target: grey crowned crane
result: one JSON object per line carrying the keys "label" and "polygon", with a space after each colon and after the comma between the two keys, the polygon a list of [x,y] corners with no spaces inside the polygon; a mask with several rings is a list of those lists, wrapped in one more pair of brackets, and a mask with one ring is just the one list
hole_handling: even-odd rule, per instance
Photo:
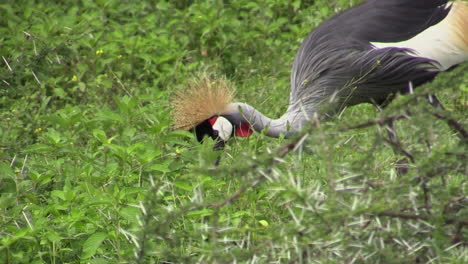
{"label": "grey crowned crane", "polygon": [[409,84],[415,87],[431,80],[440,72],[468,60],[468,3],[460,1],[450,2],[443,0],[368,0],[362,4],[348,9],[324,22],[313,31],[302,44],[293,62],[289,106],[285,114],[278,119],[270,119],[248,104],[232,102],[232,92],[224,80],[212,81],[206,78],[202,78],[177,95],[173,103],[174,127],[178,129],[195,130],[197,138],[201,141],[206,134],[224,144],[232,136],[249,136],[253,130],[265,132],[268,136],[277,137],[281,134],[289,137],[300,131],[313,116],[323,119],[345,107],[366,102],[377,104],[382,104],[394,94],[407,92]]}

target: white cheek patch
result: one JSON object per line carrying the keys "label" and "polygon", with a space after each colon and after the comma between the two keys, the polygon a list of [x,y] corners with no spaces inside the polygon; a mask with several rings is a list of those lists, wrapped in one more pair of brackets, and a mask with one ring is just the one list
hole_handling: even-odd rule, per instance
{"label": "white cheek patch", "polygon": [[224,141],[229,141],[227,140],[231,137],[233,129],[233,125],[230,122],[230,121],[225,118],[221,116],[219,116],[216,121],[213,125],[212,127],[214,131],[215,130],[218,131],[218,136]]}

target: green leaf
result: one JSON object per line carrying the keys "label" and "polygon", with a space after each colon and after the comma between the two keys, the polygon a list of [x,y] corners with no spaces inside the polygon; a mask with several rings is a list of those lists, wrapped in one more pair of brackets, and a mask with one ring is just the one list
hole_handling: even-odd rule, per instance
{"label": "green leaf", "polygon": [[192,217],[200,217],[211,216],[213,212],[213,210],[211,209],[205,209],[207,208],[199,210],[188,212],[187,215],[187,216]]}
{"label": "green leaf", "polygon": [[151,161],[157,157],[157,156],[161,155],[162,151],[158,149],[148,149],[145,151],[141,152],[137,152],[137,154],[138,158],[141,163],[145,164]]}
{"label": "green leaf", "polygon": [[93,264],[105,264],[110,263],[109,261],[103,258],[95,258],[90,260],[89,261],[88,259],[86,263]]}
{"label": "green leaf", "polygon": [[60,98],[66,98],[67,96],[66,92],[61,88],[54,88],[53,90],[54,94]]}
{"label": "green leaf", "polygon": [[162,10],[167,10],[169,6],[167,2],[165,1],[159,1],[157,5],[156,6],[157,9]]}
{"label": "green leaf", "polygon": [[5,178],[9,178],[14,176],[14,173],[12,169],[7,163],[1,162],[0,165],[0,179]]}
{"label": "green leaf", "polygon": [[46,135],[50,142],[54,144],[58,144],[61,140],[61,136],[59,132],[54,129],[49,129],[46,134]]}
{"label": "green leaf", "polygon": [[244,210],[240,211],[239,211],[232,214],[231,217],[234,218],[241,217],[249,214],[250,213]]}
{"label": "green leaf", "polygon": [[98,197],[94,197],[96,198],[91,199],[91,201],[87,203],[86,202],[86,207],[91,206],[108,205],[108,206],[112,205],[113,201],[111,198]]}
{"label": "green leaf", "polygon": [[192,185],[186,182],[175,182],[174,185],[175,186],[186,191],[191,191],[193,190]]}
{"label": "green leaf", "polygon": [[264,227],[268,227],[269,225],[268,221],[264,220],[260,220],[259,223],[260,225]]}
{"label": "green leaf", "polygon": [[66,199],[64,191],[58,190],[54,190],[51,192],[51,196],[54,197],[58,198],[64,201],[66,201]]}
{"label": "green leaf", "polygon": [[147,190],[147,188],[139,187],[124,187],[123,190],[127,196],[128,195],[129,195],[141,193],[145,193]]}
{"label": "green leaf", "polygon": [[94,129],[93,132],[93,136],[97,139],[102,143],[104,144],[108,144],[110,143],[106,136],[105,132],[99,129]]}
{"label": "green leaf", "polygon": [[130,222],[137,222],[139,215],[140,217],[141,211],[141,210],[137,208],[133,207],[124,207],[126,208],[122,208],[119,212],[119,215],[126,219]]}
{"label": "green leaf", "polygon": [[51,230],[46,234],[48,235],[46,235],[49,241],[57,243],[58,242],[62,239],[61,238],[55,231]]}
{"label": "green leaf", "polygon": [[461,84],[460,86],[460,90],[464,92],[468,92],[468,85],[466,84]]}
{"label": "green leaf", "polygon": [[175,130],[170,133],[171,136],[178,136],[188,138],[194,138],[194,133],[192,132],[187,131],[183,130]]}
{"label": "green leaf", "polygon": [[53,149],[49,145],[37,143],[27,147],[25,150],[28,153],[39,153],[51,151]]}
{"label": "green leaf", "polygon": [[107,238],[107,234],[102,232],[99,232],[92,235],[84,242],[83,247],[83,251],[81,255],[81,259],[87,259],[95,255],[97,250],[100,246],[103,241]]}
{"label": "green leaf", "polygon": [[154,170],[167,173],[171,171],[169,168],[167,163],[163,164],[155,164],[151,165],[149,169],[152,170]]}
{"label": "green leaf", "polygon": [[96,118],[96,120],[103,121],[113,121],[122,122],[124,121],[121,115],[118,114],[107,109],[97,113]]}

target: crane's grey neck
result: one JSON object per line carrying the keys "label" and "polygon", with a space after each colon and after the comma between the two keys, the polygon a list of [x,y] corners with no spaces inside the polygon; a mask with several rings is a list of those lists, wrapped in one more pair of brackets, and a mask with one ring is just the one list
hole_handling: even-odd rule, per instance
{"label": "crane's grey neck", "polygon": [[286,137],[290,137],[295,133],[301,130],[307,120],[302,112],[298,110],[293,110],[290,108],[283,116],[278,119],[272,119],[267,117],[250,105],[242,103],[233,103],[228,106],[226,113],[222,114],[235,125],[239,125],[245,122],[249,123],[254,130],[258,132],[265,132],[266,136],[279,137],[282,133]]}

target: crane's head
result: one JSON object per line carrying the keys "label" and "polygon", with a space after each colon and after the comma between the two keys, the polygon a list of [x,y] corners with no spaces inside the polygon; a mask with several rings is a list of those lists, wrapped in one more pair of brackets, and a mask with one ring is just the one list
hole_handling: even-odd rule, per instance
{"label": "crane's head", "polygon": [[196,136],[198,141],[201,142],[206,135],[217,141],[215,148],[216,150],[223,149],[224,145],[230,138],[234,136],[241,137],[248,137],[253,133],[248,123],[242,123],[238,125],[233,124],[227,117],[221,116],[214,116],[197,125],[194,129]]}
{"label": "crane's head", "polygon": [[224,117],[220,116],[214,116],[204,121],[195,127],[194,130],[198,141],[201,142],[205,136],[208,136],[215,140],[218,139],[226,142],[230,139],[233,134],[234,128],[230,121]]}
{"label": "crane's head", "polygon": [[216,141],[215,150],[219,150],[223,148],[225,143],[233,136],[245,137],[251,135],[252,131],[247,123],[233,122],[228,115],[222,116],[226,112],[233,99],[234,91],[225,79],[211,80],[208,76],[197,78],[194,82],[189,83],[187,89],[177,91],[172,101],[174,129],[193,130],[195,133],[198,141],[201,142],[205,136],[210,137]]}

